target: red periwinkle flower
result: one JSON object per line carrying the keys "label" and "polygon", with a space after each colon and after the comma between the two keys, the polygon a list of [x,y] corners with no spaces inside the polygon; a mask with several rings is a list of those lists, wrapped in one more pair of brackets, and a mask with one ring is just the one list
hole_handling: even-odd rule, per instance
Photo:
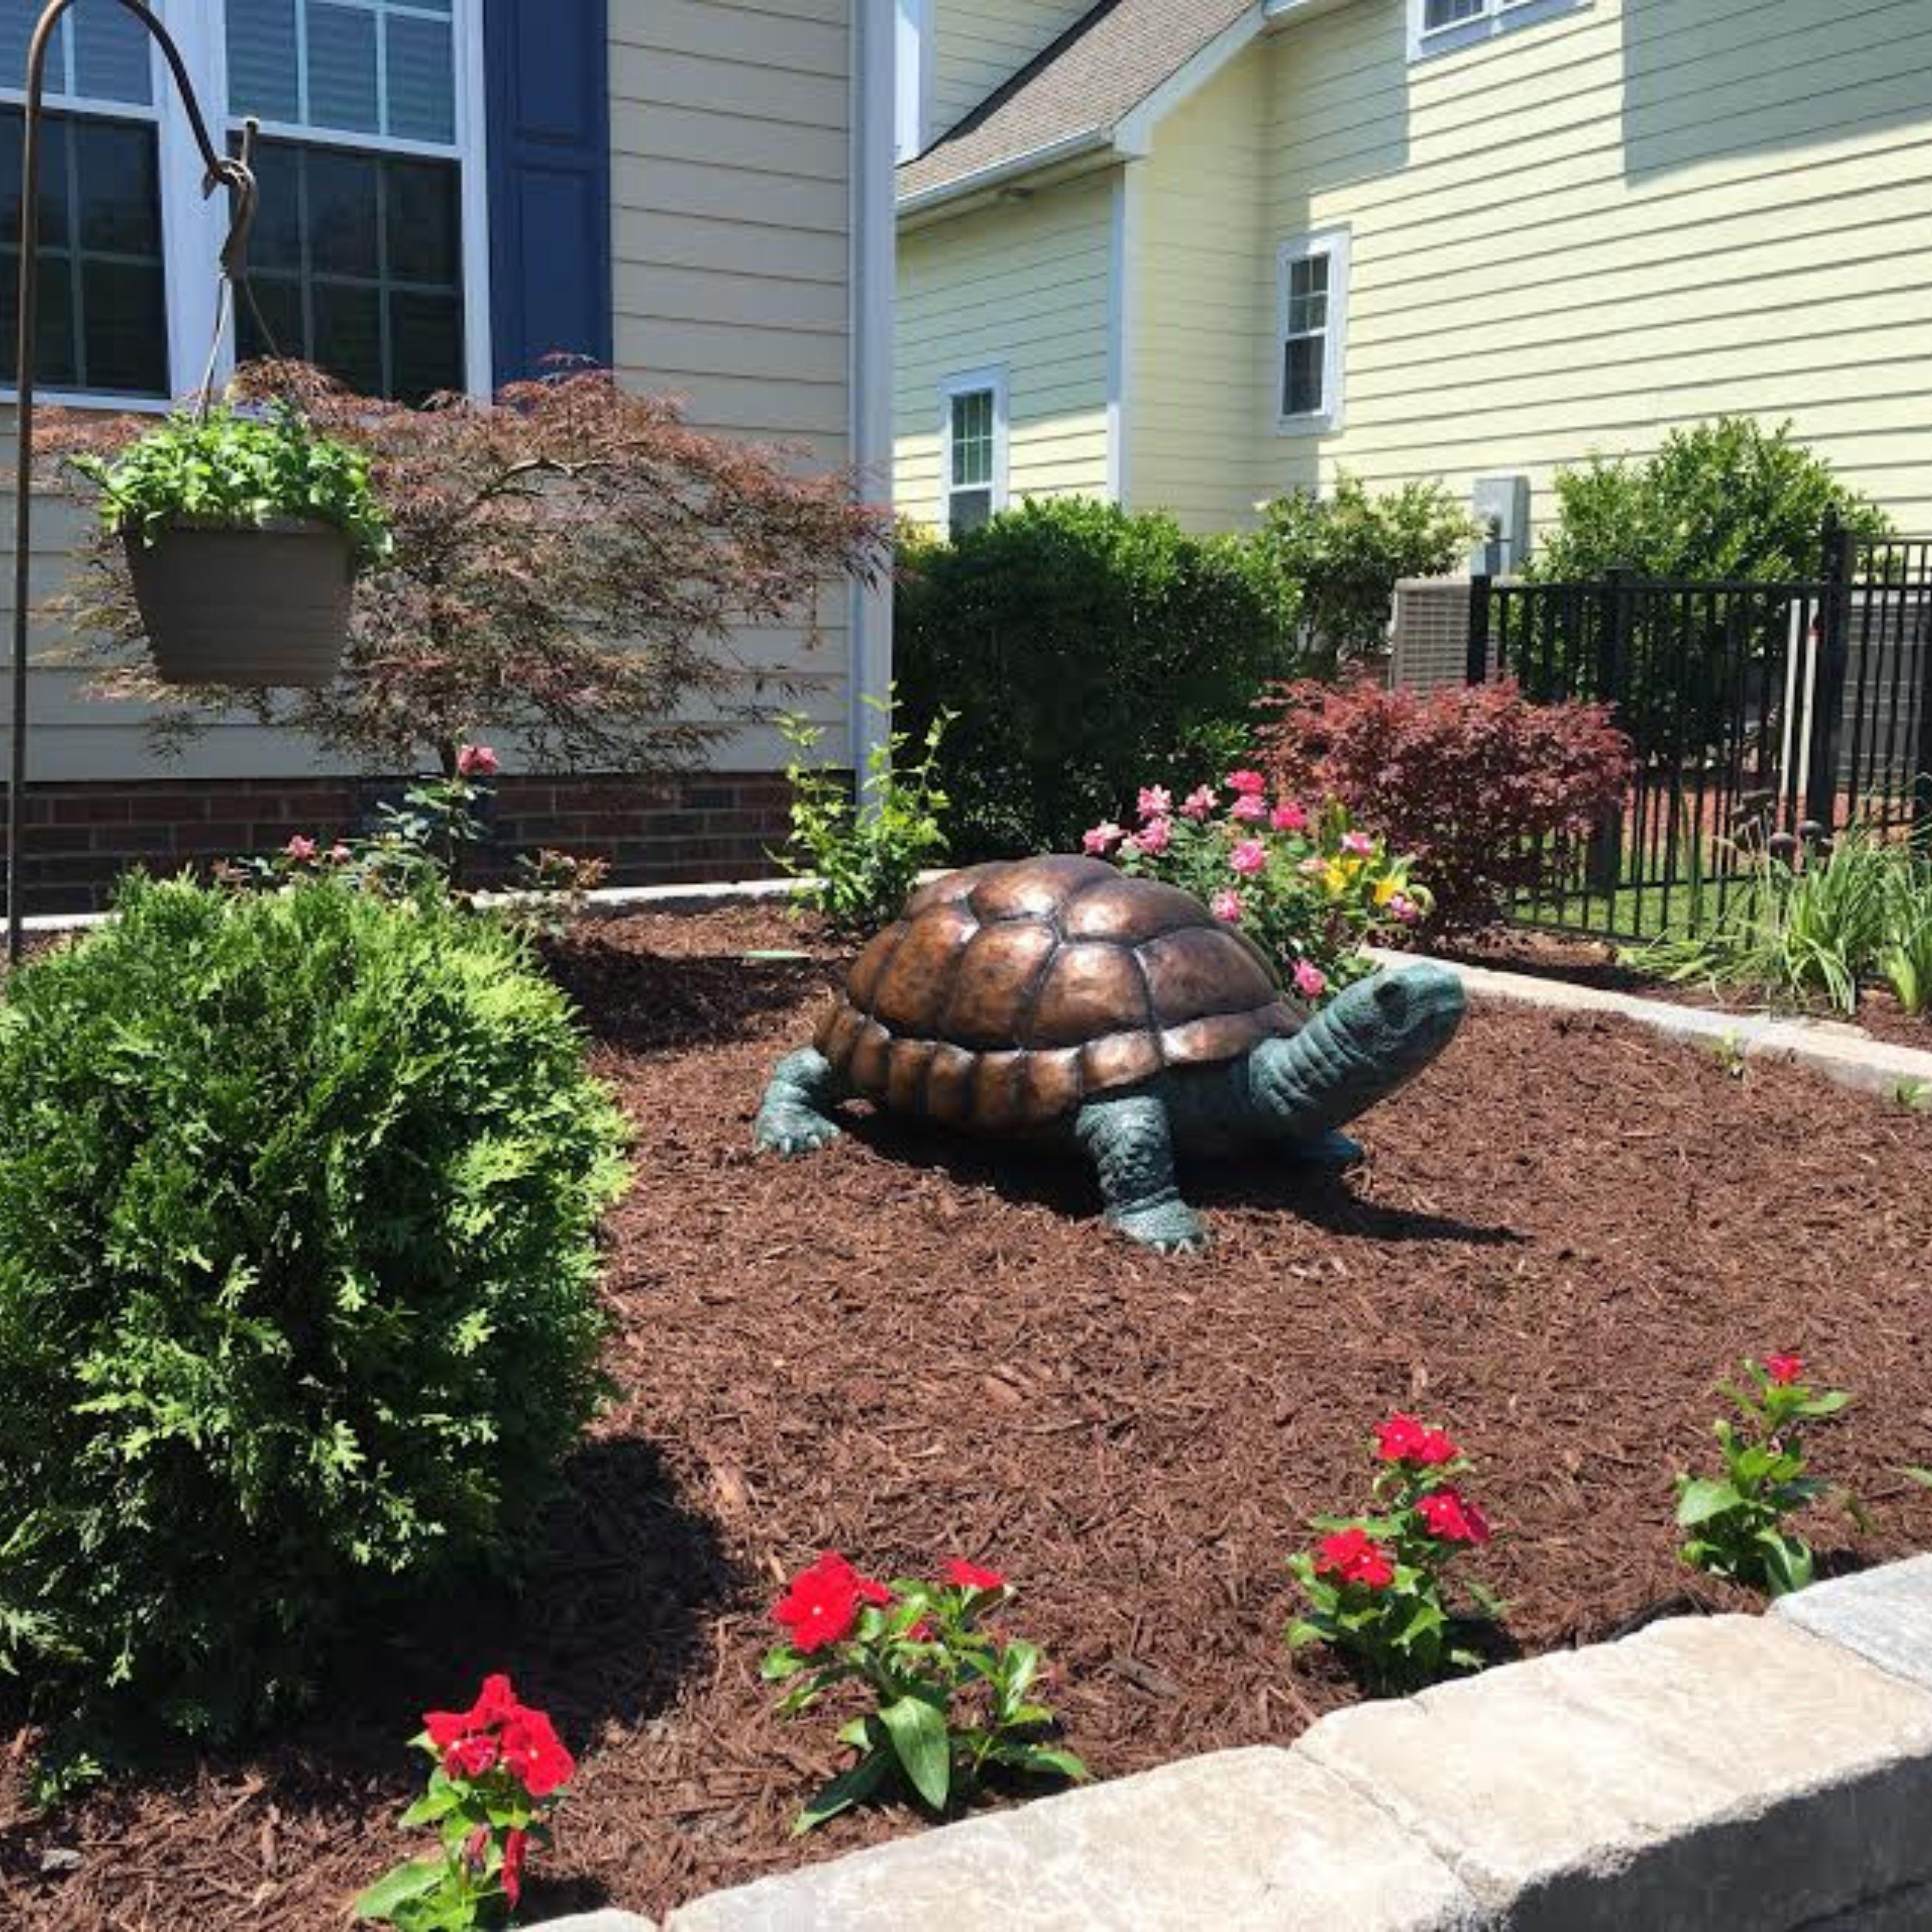
{"label": "red periwinkle flower", "polygon": [[945,1581],[971,1590],[992,1590],[1004,1588],[1006,1580],[1002,1573],[978,1566],[962,1559],[953,1559],[945,1567]]}
{"label": "red periwinkle flower", "polygon": [[1426,1427],[1415,1418],[1398,1412],[1376,1427],[1376,1456],[1386,1462],[1406,1462],[1432,1466],[1450,1461],[1460,1453],[1452,1440],[1441,1430]]}
{"label": "red periwinkle flower", "polygon": [[826,1552],[796,1577],[772,1612],[775,1620],[790,1630],[794,1648],[808,1655],[842,1640],[854,1628],[862,1604],[882,1606],[890,1600],[890,1592],[884,1585],[862,1576],[838,1552]]}
{"label": "red periwinkle flower", "polygon": [[486,1774],[496,1765],[502,1754],[496,1738],[486,1732],[478,1732],[460,1738],[444,1753],[442,1764],[446,1776],[474,1778]]}
{"label": "red periwinkle flower", "polygon": [[495,1672],[486,1677],[478,1699],[470,1711],[460,1713],[432,1712],[424,1714],[424,1724],[432,1743],[446,1750],[470,1732],[489,1730],[520,1708],[508,1675]]}
{"label": "red periwinkle flower", "polygon": [[500,1876],[506,1895],[513,1907],[520,1901],[528,1834],[522,1829],[512,1829],[506,1835]]}
{"label": "red periwinkle flower", "polygon": [[1779,1354],[1765,1357],[1762,1364],[1765,1372],[1774,1385],[1788,1386],[1798,1381],[1802,1376],[1804,1366],[1802,1358],[1794,1354]]}
{"label": "red periwinkle flower", "polygon": [[503,1725],[502,1733],[502,1762],[524,1784],[532,1798],[541,1798],[550,1795],[568,1781],[576,1769],[574,1760],[558,1738],[548,1717],[541,1712],[521,1708]]}
{"label": "red periwinkle flower", "polygon": [[1394,1581],[1394,1568],[1388,1552],[1358,1526],[1324,1537],[1317,1545],[1315,1565],[1316,1574],[1334,1576],[1342,1582],[1360,1584],[1372,1588],[1384,1588]]}
{"label": "red periwinkle flower", "polygon": [[1431,1534],[1442,1541],[1481,1545],[1491,1540],[1491,1528],[1480,1508],[1450,1487],[1421,1497],[1417,1506]]}

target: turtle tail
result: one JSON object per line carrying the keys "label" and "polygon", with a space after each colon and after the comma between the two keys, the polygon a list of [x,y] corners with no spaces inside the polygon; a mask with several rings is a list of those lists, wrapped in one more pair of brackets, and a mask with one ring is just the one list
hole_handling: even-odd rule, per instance
{"label": "turtle tail", "polygon": [[1384,972],[1348,988],[1294,1036],[1265,1040],[1254,1049],[1249,1064],[1249,1093],[1257,1116],[1266,1128],[1296,1142],[1318,1142],[1417,1076],[1449,1043],[1461,1024],[1466,1004],[1462,984],[1455,974],[1438,965],[1423,964],[1397,973]]}

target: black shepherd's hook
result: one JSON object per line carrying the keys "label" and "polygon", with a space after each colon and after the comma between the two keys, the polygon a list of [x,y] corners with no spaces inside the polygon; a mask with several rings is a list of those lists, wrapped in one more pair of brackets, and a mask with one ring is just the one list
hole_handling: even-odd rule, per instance
{"label": "black shepherd's hook", "polygon": [[[46,52],[53,31],[75,0],[49,0],[35,26],[28,52],[20,188],[21,212],[16,345],[17,444],[11,680],[12,714],[6,836],[6,959],[10,967],[20,958],[24,903],[21,860],[28,734],[28,650],[32,451],[37,310],[40,142]],[[158,40],[178,88],[194,136],[205,164],[204,195],[225,185],[231,196],[231,226],[220,260],[225,289],[244,278],[246,242],[255,212],[257,190],[250,164],[254,124],[247,124],[240,158],[224,156],[214,146],[180,51],[164,25],[142,0],[118,0]],[[212,354],[201,404],[206,410],[213,366]]]}

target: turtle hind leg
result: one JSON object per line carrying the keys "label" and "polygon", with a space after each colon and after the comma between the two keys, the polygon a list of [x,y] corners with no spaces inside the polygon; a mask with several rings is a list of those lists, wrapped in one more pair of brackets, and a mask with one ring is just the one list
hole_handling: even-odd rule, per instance
{"label": "turtle hind leg", "polygon": [[1127,1238],[1162,1253],[1198,1252],[1207,1246],[1207,1232],[1180,1196],[1174,1177],[1171,1126],[1165,1104],[1149,1095],[1138,1094],[1090,1102],[1082,1107],[1076,1120],[1076,1138],[1096,1164],[1108,1222]]}
{"label": "turtle hind leg", "polygon": [[807,1047],[790,1054],[778,1063],[766,1088],[754,1124],[753,1141],[758,1149],[790,1157],[820,1149],[838,1137],[840,1130],[830,1112],[849,1092],[846,1082],[825,1057],[814,1048]]}

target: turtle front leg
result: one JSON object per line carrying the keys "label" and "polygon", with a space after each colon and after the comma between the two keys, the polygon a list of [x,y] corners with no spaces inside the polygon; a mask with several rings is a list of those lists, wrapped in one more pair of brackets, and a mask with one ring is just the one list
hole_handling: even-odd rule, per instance
{"label": "turtle front leg", "polygon": [[1075,1124],[1076,1139],[1096,1164],[1108,1222],[1127,1238],[1162,1253],[1198,1252],[1208,1246],[1207,1232],[1181,1198],[1175,1180],[1171,1124],[1165,1104],[1150,1096],[1142,1094],[1090,1102],[1081,1108]]}
{"label": "turtle front leg", "polygon": [[790,1053],[778,1063],[766,1088],[754,1124],[754,1144],[758,1149],[791,1157],[821,1148],[838,1137],[840,1130],[830,1112],[848,1093],[845,1082],[824,1056],[811,1047]]}

